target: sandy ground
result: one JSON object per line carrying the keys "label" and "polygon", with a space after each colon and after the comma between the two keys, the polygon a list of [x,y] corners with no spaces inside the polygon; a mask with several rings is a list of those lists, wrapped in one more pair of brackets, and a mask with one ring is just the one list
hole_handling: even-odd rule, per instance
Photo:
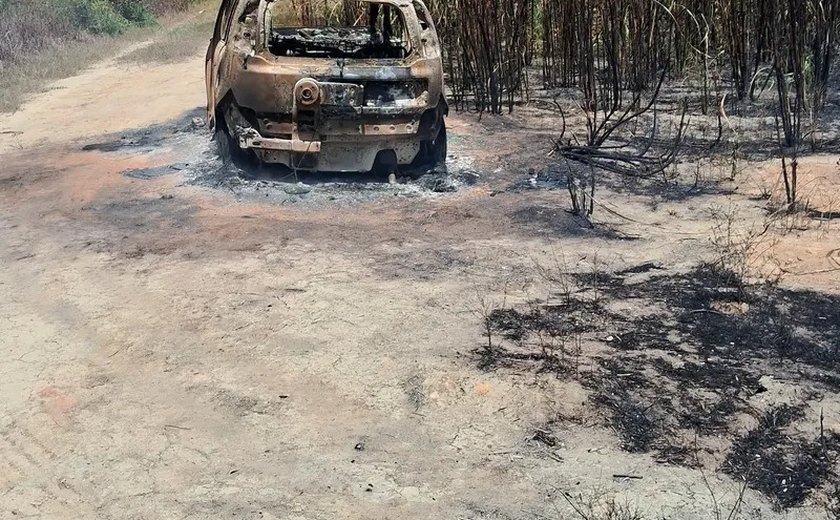
{"label": "sandy ground", "polygon": [[[618,240],[552,228],[551,219],[522,222],[522,211],[550,215],[567,207],[565,191],[505,191],[512,180],[528,178],[527,165],[506,170],[502,159],[527,147],[535,161],[546,161],[540,140],[522,129],[506,137],[498,120],[455,115],[451,120],[453,161],[471,158],[483,181],[454,193],[412,197],[381,194],[354,203],[276,204],[191,184],[176,174],[145,180],[120,175],[125,170],[172,163],[184,153],[175,145],[155,151],[81,152],[81,145],[112,139],[127,131],[178,120],[203,104],[202,59],[182,64],[131,66],[112,60],[59,83],[12,115],[0,115],[0,399],[0,518],[511,519],[573,517],[560,492],[589,495],[598,490],[635,504],[650,518],[714,519],[710,486],[724,509],[734,501],[739,484],[725,476],[686,468],[656,463],[651,456],[625,454],[578,383],[550,376],[480,371],[472,353],[483,341],[477,309],[480,294],[526,301],[531,295],[535,261],[563,249],[575,265],[585,266],[596,255],[614,269],[654,261],[678,269],[708,256],[709,205],[736,204],[748,220],[761,214],[747,193],[650,204],[646,197],[616,194],[608,199],[640,225],[603,213],[603,219],[639,240]],[[789,283],[840,291],[830,256],[840,233],[827,224],[783,236],[785,269],[798,272]],[[584,418],[564,429],[555,448],[532,441],[533,431],[562,412]],[[745,510],[771,518],[820,518],[816,504],[786,515],[774,513],[765,498],[748,489]],[[836,156],[817,172],[837,183]],[[756,169],[741,191],[754,192],[764,173]]]}
{"label": "sandy ground", "polygon": [[[24,150],[46,144],[66,143],[73,140],[118,132],[126,129],[139,128],[171,118],[173,109],[203,105],[204,80],[200,74],[183,74],[184,69],[202,71],[203,60],[198,58],[186,64],[174,64],[151,66],[129,66],[121,62],[121,58],[151,43],[147,41],[131,45],[109,60],[98,64],[80,75],[55,82],[48,91],[40,95],[13,114],[6,114],[0,121],[0,153]],[[140,86],[147,85],[151,88],[144,89]]]}

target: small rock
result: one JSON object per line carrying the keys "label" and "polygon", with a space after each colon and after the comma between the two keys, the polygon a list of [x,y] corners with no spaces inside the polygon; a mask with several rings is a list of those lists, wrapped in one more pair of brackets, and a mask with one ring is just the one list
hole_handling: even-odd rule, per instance
{"label": "small rock", "polygon": [[286,186],[283,189],[287,194],[292,195],[301,195],[309,193],[312,191],[312,188],[302,183],[298,183],[298,184]]}

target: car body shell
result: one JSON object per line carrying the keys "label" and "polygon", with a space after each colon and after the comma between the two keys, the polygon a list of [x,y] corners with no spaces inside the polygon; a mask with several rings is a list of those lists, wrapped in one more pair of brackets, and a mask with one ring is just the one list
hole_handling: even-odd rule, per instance
{"label": "car body shell", "polygon": [[448,110],[445,99],[440,44],[428,10],[421,0],[355,0],[366,6],[378,3],[400,11],[410,47],[406,56],[401,58],[367,59],[276,55],[271,52],[268,23],[263,23],[274,0],[223,0],[206,57],[206,76],[209,123],[242,150],[251,152],[264,162],[284,164],[295,169],[334,171],[369,171],[380,162],[393,168],[411,165],[431,156],[441,137],[445,140],[444,118]]}

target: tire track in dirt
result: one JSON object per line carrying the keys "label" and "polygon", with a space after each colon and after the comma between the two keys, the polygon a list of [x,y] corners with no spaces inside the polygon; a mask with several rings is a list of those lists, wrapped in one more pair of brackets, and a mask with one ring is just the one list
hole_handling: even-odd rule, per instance
{"label": "tire track in dirt", "polygon": [[[28,513],[17,508],[35,505],[39,515],[50,518],[50,512],[62,512],[67,515],[71,510],[81,514],[87,504],[95,500],[95,495],[83,495],[69,479],[62,477],[59,471],[61,462],[54,452],[45,445],[30,428],[18,423],[13,423],[0,433],[0,470],[0,490],[5,497],[2,501],[8,510],[15,516]],[[10,467],[15,474],[7,473]]]}
{"label": "tire track in dirt", "polygon": [[0,434],[0,469],[0,478],[0,482],[4,488],[14,487],[19,480],[30,474],[33,467],[29,459],[18,451],[12,443],[7,440],[5,434]]}

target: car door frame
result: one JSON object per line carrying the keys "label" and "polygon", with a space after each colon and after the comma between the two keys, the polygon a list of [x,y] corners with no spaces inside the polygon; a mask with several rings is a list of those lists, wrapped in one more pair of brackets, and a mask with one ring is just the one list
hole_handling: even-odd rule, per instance
{"label": "car door frame", "polygon": [[209,128],[216,128],[216,107],[218,103],[221,86],[219,73],[223,54],[226,48],[228,34],[233,11],[240,0],[222,0],[214,27],[214,31],[205,59],[205,73],[207,92],[207,119]]}

